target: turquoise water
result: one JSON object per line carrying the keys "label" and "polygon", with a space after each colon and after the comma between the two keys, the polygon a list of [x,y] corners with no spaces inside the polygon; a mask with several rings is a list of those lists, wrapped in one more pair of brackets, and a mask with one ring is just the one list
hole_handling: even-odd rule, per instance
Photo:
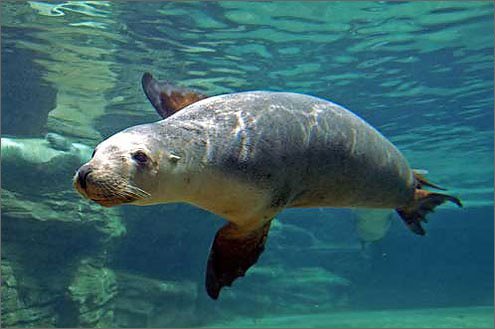
{"label": "turquoise water", "polygon": [[[43,2],[1,2],[2,105],[2,321],[12,326],[141,326],[281,326],[290,321],[293,326],[367,327],[372,326],[493,326],[493,135],[494,5],[487,1],[425,2],[345,1],[321,2],[124,2],[91,1]],[[377,128],[403,152],[413,168],[429,170],[428,178],[462,199],[464,209],[444,204],[430,217],[425,238],[412,235],[395,215],[380,241],[361,246],[356,213],[344,210],[318,209],[286,210],[278,216],[258,265],[224,291],[217,302],[208,300],[203,288],[203,275],[209,244],[223,220],[199,209],[181,205],[103,209],[82,200],[72,188],[72,175],[103,139],[126,127],[160,119],[140,89],[141,74],[147,71],[158,77],[211,95],[250,90],[290,91],[315,95],[347,107]],[[45,140],[46,133],[57,133],[65,142],[54,146]],[[393,324],[377,321],[385,315],[397,320]]]}

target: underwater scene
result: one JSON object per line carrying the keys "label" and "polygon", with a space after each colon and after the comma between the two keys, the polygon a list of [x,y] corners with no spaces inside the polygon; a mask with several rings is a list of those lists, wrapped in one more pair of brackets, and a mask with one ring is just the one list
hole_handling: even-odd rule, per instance
{"label": "underwater scene", "polygon": [[[195,327],[494,328],[494,3],[490,1],[287,1],[265,2],[229,1],[183,2],[175,1],[1,1],[1,323],[3,327]],[[201,152],[209,162],[194,162],[194,155]],[[250,113],[263,113],[254,119],[246,119]]]}

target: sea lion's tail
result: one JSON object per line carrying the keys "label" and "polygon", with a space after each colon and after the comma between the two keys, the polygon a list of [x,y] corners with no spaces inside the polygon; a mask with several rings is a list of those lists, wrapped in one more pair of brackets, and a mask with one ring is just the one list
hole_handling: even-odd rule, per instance
{"label": "sea lion's tail", "polygon": [[422,175],[425,172],[417,170],[413,170],[416,188],[413,202],[404,207],[398,208],[396,210],[399,215],[410,229],[410,230],[419,235],[425,235],[425,231],[421,224],[421,221],[427,223],[426,215],[429,213],[434,211],[434,208],[442,204],[447,201],[454,203],[458,206],[462,207],[461,201],[456,197],[446,194],[432,192],[422,189],[423,185],[441,190],[445,190],[445,189],[435,184],[431,183]]}

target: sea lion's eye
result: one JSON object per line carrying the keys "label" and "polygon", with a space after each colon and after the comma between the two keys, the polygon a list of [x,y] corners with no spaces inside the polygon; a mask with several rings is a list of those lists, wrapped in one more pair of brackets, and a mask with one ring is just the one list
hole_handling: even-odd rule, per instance
{"label": "sea lion's eye", "polygon": [[145,164],[148,160],[149,159],[147,155],[144,152],[140,151],[136,151],[132,156],[133,159],[140,164]]}
{"label": "sea lion's eye", "polygon": [[96,152],[96,149],[95,149],[92,154],[91,156],[91,160],[93,158]]}

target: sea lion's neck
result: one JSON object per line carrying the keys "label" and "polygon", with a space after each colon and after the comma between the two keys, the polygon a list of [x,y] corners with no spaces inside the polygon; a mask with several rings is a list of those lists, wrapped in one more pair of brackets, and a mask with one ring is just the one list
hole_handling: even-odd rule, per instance
{"label": "sea lion's neck", "polygon": [[161,136],[159,144],[160,162],[160,166],[158,178],[159,191],[157,196],[152,198],[157,201],[164,203],[173,202],[189,202],[195,199],[202,189],[203,180],[197,178],[203,176],[207,166],[206,161],[206,148],[205,135],[201,127],[189,125],[186,123],[170,121],[160,132]]}

